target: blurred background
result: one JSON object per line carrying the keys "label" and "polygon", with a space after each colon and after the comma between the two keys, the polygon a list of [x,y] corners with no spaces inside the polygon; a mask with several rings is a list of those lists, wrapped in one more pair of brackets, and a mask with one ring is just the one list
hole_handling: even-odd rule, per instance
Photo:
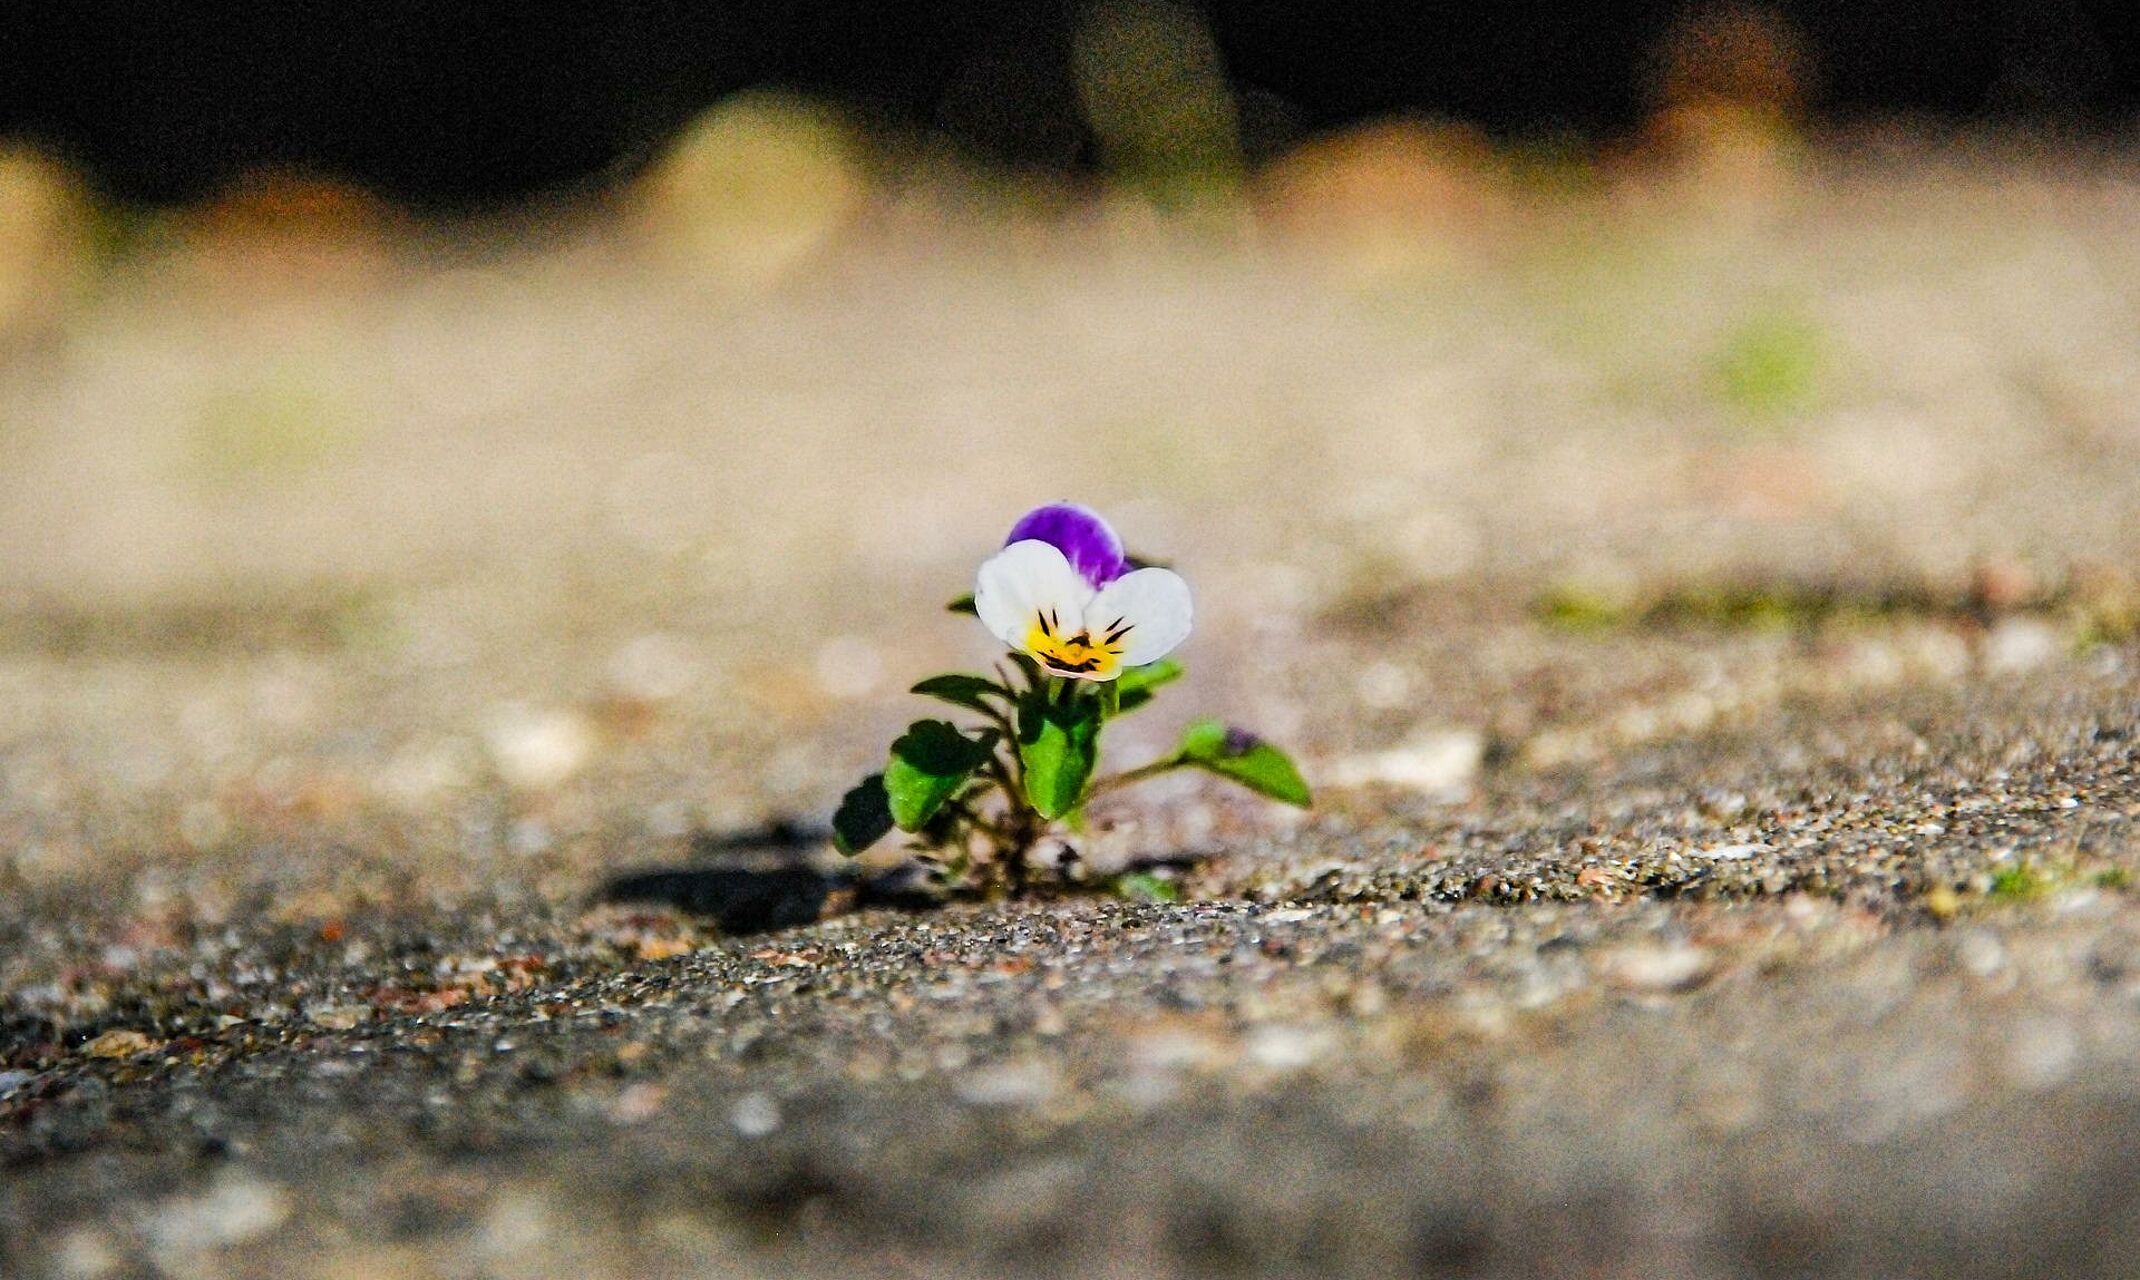
{"label": "blurred background", "polygon": [[[503,858],[582,875],[690,831],[821,812],[900,719],[910,678],[987,654],[975,631],[935,612],[1026,505],[1072,495],[1115,515],[1135,547],[1179,561],[1199,587],[1205,631],[1189,653],[1201,697],[1337,763],[1433,729],[1536,745],[1611,708],[1638,738],[1760,705],[1717,690],[1742,677],[1646,648],[1579,689],[1548,675],[1554,635],[1709,590],[1757,622],[1837,599],[1905,622],[1849,643],[1839,680],[2033,663],[2127,624],[2140,502],[2140,193],[2132,147],[2140,52],[2108,0],[1838,3],[1176,4],[1158,0],[731,6],[602,0],[570,6],[245,2],[141,9],[9,5],[0,23],[0,844],[32,881],[98,867],[232,865],[257,878],[424,864],[445,884]],[[1994,647],[1941,621],[1986,600],[2048,618]]]}
{"label": "blurred background", "polygon": [[296,168],[353,182],[382,195],[433,206],[492,203],[570,184],[607,186],[674,155],[694,120],[735,93],[756,89],[806,96],[869,132],[1014,167],[1209,178],[1284,154],[1311,136],[1393,114],[1460,123],[1503,141],[1551,148],[1627,136],[1671,113],[1730,106],[1827,122],[1919,115],[1935,126],[2000,120],[2035,127],[2120,126],[2135,108],[2136,55],[2119,7],[2102,0],[1886,0],[1873,4],[1715,0],[1394,4],[1373,0],[1284,5],[1220,0],[936,0],[897,6],[850,0],[804,0],[770,11],[662,0],[597,0],[566,11],[395,0],[369,5],[251,0],[210,9],[160,5],[123,20],[105,14],[14,8],[0,123],[77,159],[106,192],[149,201],[213,195],[265,168]]}

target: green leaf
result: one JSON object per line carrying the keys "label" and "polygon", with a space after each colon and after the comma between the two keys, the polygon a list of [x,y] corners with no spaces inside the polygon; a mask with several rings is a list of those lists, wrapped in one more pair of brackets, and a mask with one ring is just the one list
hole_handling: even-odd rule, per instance
{"label": "green leaf", "polygon": [[1050,820],[1064,817],[1079,806],[1097,764],[1098,740],[1102,719],[1097,701],[1081,699],[1067,706],[1059,704],[1028,704],[1021,717],[1020,752],[1024,764],[1027,798],[1037,812]]}
{"label": "green leaf", "polygon": [[1180,888],[1175,883],[1148,872],[1139,871],[1125,873],[1116,877],[1112,887],[1117,896],[1130,901],[1149,903],[1174,903],[1180,900]]}
{"label": "green leaf", "polygon": [[950,601],[946,606],[947,611],[956,614],[963,614],[971,616],[977,616],[975,597],[972,593],[967,593]]}
{"label": "green leaf", "polygon": [[833,818],[835,847],[843,854],[851,856],[861,852],[890,832],[894,823],[884,784],[884,774],[871,774],[845,794]]}
{"label": "green leaf", "polygon": [[912,832],[921,829],[991,755],[998,736],[994,731],[985,731],[978,739],[968,737],[947,721],[923,720],[915,722],[892,746],[883,782],[893,820],[900,829]]}
{"label": "green leaf", "polygon": [[1215,718],[1204,718],[1192,722],[1184,728],[1177,749],[1184,759],[1194,761],[1217,757],[1224,754],[1229,731],[1226,723]]}
{"label": "green leaf", "polygon": [[1127,668],[1121,673],[1116,682],[1124,691],[1154,689],[1179,679],[1185,674],[1185,666],[1178,660],[1170,657],[1140,666]]}
{"label": "green leaf", "polygon": [[946,674],[923,680],[911,688],[912,693],[936,698],[952,704],[984,712],[993,711],[987,696],[994,695],[1009,699],[1014,695],[996,683],[981,676],[966,674]]}
{"label": "green leaf", "polygon": [[1142,707],[1153,700],[1155,690],[1182,677],[1186,668],[1176,659],[1167,658],[1160,661],[1124,670],[1115,682],[1117,705],[1114,714],[1124,714]]}
{"label": "green leaf", "polygon": [[1185,729],[1178,748],[1180,757],[1188,763],[1228,779],[1268,797],[1305,809],[1312,805],[1311,792],[1292,761],[1280,750],[1245,732],[1229,728],[1224,722],[1212,718],[1194,722]]}

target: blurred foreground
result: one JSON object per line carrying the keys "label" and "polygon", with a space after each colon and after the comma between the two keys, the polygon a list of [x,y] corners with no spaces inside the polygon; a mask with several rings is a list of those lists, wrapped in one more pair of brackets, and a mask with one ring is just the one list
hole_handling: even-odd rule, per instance
{"label": "blurred foreground", "polygon": [[[282,182],[193,211],[114,215],[33,158],[0,159],[0,442],[0,1267],[10,1275],[1059,1272],[2125,1275],[2140,1248],[2132,1132],[2140,651],[2140,190],[2127,159],[1847,138],[1814,148],[1762,117],[1690,110],[1610,163],[1513,154],[1424,125],[1357,130],[1210,189],[1041,190],[888,166],[814,111],[760,99],[717,113],[667,163],[617,195],[474,229],[417,223],[337,188]],[[909,677],[989,656],[977,627],[937,611],[1021,509],[1062,495],[1094,503],[1199,589],[1189,697],[1302,745],[1326,805],[1301,823],[1189,782],[1096,816],[1089,863],[1159,862],[1182,900],[1129,906],[1100,896],[908,917],[879,910],[740,940],[681,908],[596,903],[617,872],[687,866],[816,824],[905,714]],[[1116,749],[1128,763],[1175,727],[1128,722]]]}

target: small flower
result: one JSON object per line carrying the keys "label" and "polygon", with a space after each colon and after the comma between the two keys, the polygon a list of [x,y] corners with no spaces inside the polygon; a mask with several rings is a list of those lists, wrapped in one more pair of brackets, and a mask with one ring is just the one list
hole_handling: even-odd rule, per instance
{"label": "small flower", "polygon": [[1117,536],[1101,517],[1086,507],[1066,502],[1040,507],[1016,522],[1003,549],[980,567],[973,604],[981,621],[1003,643],[1034,658],[1053,674],[1086,680],[1111,681],[1125,669],[1157,661],[1179,645],[1192,628],[1190,589],[1178,574],[1163,568],[1130,569]]}

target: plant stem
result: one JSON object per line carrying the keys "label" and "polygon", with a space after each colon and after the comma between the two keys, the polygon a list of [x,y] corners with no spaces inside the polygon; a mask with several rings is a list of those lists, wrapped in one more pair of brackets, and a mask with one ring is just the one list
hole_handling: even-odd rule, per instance
{"label": "plant stem", "polygon": [[1017,738],[1017,728],[1007,712],[991,705],[982,707],[982,714],[992,721],[1003,733],[1005,740],[1015,742]]}
{"label": "plant stem", "polygon": [[968,826],[1000,844],[1013,838],[1011,833],[982,815],[967,801],[957,801],[951,806]]}
{"label": "plant stem", "polygon": [[1088,798],[1146,780],[1185,766],[1189,763],[1186,757],[1177,754],[1159,759],[1133,769],[1095,781],[1089,789]]}
{"label": "plant stem", "polygon": [[989,760],[988,771],[1004,794],[1007,802],[1014,812],[1026,806],[1022,783],[1023,766],[1021,760],[1015,765],[1006,763],[1002,754],[992,754]]}

